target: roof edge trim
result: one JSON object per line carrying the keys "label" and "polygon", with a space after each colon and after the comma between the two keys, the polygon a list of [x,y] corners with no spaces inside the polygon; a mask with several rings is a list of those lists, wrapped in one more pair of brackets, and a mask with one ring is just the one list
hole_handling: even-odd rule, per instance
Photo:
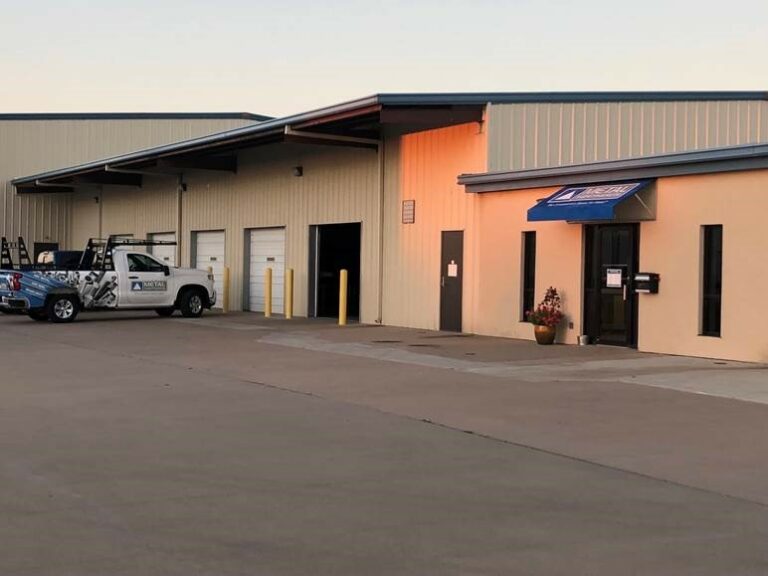
{"label": "roof edge trim", "polygon": [[573,184],[679,175],[699,174],[728,171],[768,168],[768,144],[748,145],[607,161],[525,170],[493,172],[477,174],[463,174],[458,177],[458,183],[465,186],[467,192],[477,193],[514,190],[554,186],[564,186]]}

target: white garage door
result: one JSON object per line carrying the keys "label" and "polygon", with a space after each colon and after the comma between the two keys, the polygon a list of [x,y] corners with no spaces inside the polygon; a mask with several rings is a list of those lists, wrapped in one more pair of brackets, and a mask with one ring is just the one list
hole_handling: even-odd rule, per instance
{"label": "white garage door", "polygon": [[263,313],[265,302],[265,289],[264,284],[265,272],[266,268],[272,268],[272,311],[279,314],[284,312],[284,283],[285,261],[285,228],[280,228],[251,230],[250,235],[249,292],[249,310]]}
{"label": "white garage door", "polygon": [[221,308],[223,299],[223,270],[225,263],[225,234],[222,230],[218,232],[200,232],[196,233],[196,257],[195,268],[206,270],[210,267],[213,269],[215,290],[217,294],[217,301],[216,308]]}
{"label": "white garage door", "polygon": [[[151,254],[162,261],[169,266],[174,267],[176,266],[176,245],[170,245],[166,246],[150,246]],[[176,240],[175,233],[156,233],[150,235],[151,240],[156,241],[165,241],[172,242]]]}

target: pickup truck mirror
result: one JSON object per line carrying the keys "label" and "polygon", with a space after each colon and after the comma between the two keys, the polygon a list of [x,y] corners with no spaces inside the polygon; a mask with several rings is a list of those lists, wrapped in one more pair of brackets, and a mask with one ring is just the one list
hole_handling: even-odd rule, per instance
{"label": "pickup truck mirror", "polygon": [[170,270],[169,266],[165,265],[163,267],[163,271],[165,276],[169,276],[170,274]]}

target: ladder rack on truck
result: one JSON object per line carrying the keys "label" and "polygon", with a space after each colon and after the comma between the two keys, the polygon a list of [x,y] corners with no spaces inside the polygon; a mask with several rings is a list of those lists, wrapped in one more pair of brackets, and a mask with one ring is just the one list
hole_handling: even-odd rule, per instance
{"label": "ladder rack on truck", "polygon": [[142,239],[124,238],[110,236],[106,239],[94,238],[89,239],[85,249],[82,254],[79,266],[80,270],[94,269],[95,270],[109,270],[113,265],[113,252],[114,248],[126,246],[173,246],[177,245],[177,241],[166,241]]}
{"label": "ladder rack on truck", "polygon": [[[13,270],[55,269],[61,267],[66,269],[89,270],[109,270],[113,265],[113,250],[118,247],[129,246],[175,246],[178,242],[143,239],[129,239],[111,236],[105,239],[91,237],[83,251],[54,251],[62,256],[66,254],[71,262],[62,266],[32,262],[23,237],[19,236],[17,242],[9,242],[6,237],[0,238],[0,269]],[[12,254],[15,249],[17,258]]]}
{"label": "ladder rack on truck", "polygon": [[[13,270],[17,269],[22,270],[31,269],[33,265],[26,247],[23,237],[19,236],[16,242],[10,242],[3,236],[0,240],[0,269]],[[10,250],[17,250],[18,260],[18,269],[14,264],[14,260]]]}

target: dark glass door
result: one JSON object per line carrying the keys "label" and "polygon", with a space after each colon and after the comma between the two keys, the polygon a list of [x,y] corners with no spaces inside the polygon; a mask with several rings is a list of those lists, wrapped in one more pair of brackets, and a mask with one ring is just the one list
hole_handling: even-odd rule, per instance
{"label": "dark glass door", "polygon": [[637,341],[637,298],[632,289],[632,279],[637,271],[638,253],[638,224],[622,224],[618,225],[585,225],[585,332],[592,342],[604,344],[624,346],[635,346]]}

